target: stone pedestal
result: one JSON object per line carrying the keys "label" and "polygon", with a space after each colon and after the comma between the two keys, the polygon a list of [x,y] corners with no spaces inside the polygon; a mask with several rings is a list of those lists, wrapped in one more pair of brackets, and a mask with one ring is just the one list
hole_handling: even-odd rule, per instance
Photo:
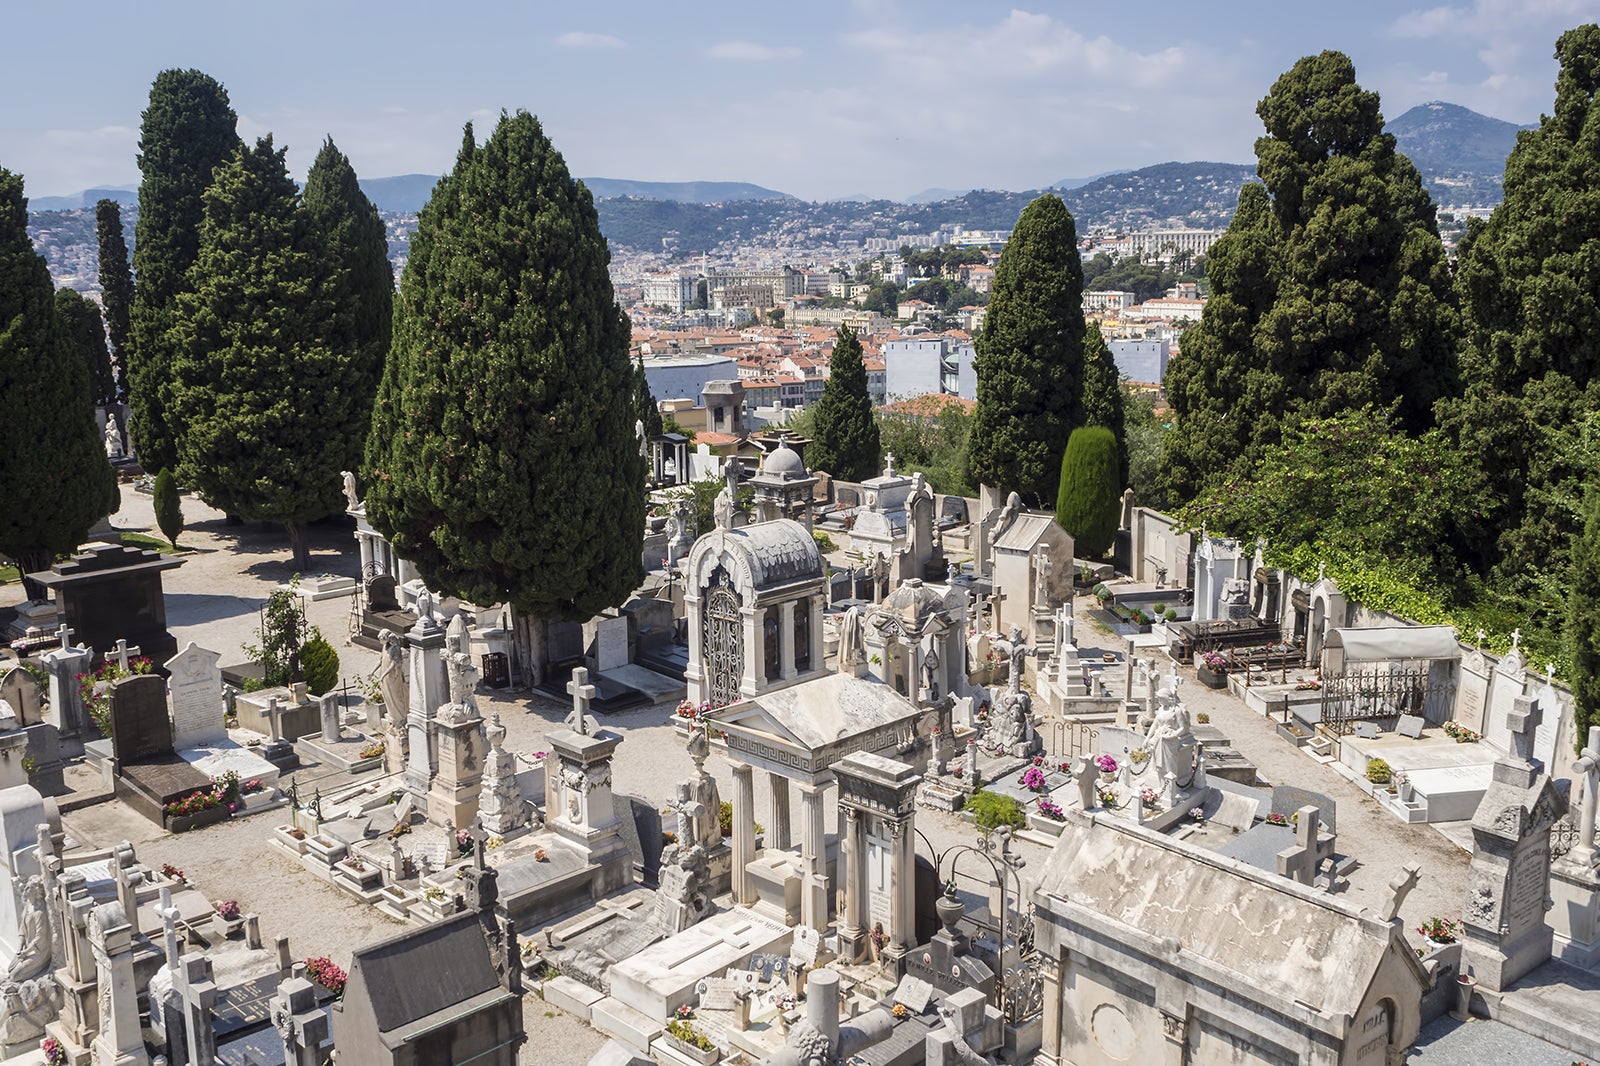
{"label": "stone pedestal", "polygon": [[85,647],[64,647],[45,653],[41,658],[49,676],[50,708],[51,721],[63,734],[74,735],[83,730],[88,721],[77,675],[89,671],[94,652]]}
{"label": "stone pedestal", "polygon": [[436,823],[446,822],[457,827],[470,826],[477,819],[486,745],[483,733],[483,721],[471,707],[451,704],[435,718],[434,731],[437,742],[438,762],[427,800],[430,819]]}
{"label": "stone pedestal", "polygon": [[420,800],[425,800],[438,765],[437,740],[434,731],[434,719],[438,709],[449,701],[448,682],[442,651],[445,645],[445,632],[432,618],[426,616],[419,619],[404,637],[409,661],[409,705],[407,712],[409,759],[403,779],[404,787]]}
{"label": "stone pedestal", "polygon": [[1587,863],[1574,861],[1570,853],[1554,864],[1551,873],[1550,893],[1553,904],[1550,914],[1550,921],[1553,931],[1553,952],[1562,961],[1584,969],[1600,971],[1600,867]]}
{"label": "stone pedestal", "polygon": [[89,941],[95,958],[99,988],[100,1030],[90,1046],[94,1066],[150,1066],[142,1038],[133,960],[133,928],[119,901],[94,907],[88,922]]}
{"label": "stone pedestal", "polygon": [[583,851],[590,862],[604,869],[591,886],[596,898],[624,886],[631,876],[631,858],[621,834],[621,826],[613,804],[611,760],[623,737],[607,731],[592,736],[565,729],[546,735],[553,752],[547,757],[546,826]]}
{"label": "stone pedestal", "polygon": [[515,756],[501,747],[506,731],[496,713],[486,725],[484,735],[489,748],[484,764],[479,803],[479,811],[484,829],[491,833],[504,836],[528,825],[530,818],[529,805],[522,795],[516,776]]}
{"label": "stone pedestal", "polygon": [[842,893],[840,933],[841,956],[848,962],[861,960],[873,938],[881,941],[880,956],[901,973],[905,958],[915,946],[914,847],[915,796],[922,779],[910,765],[873,754],[857,752],[834,764],[833,771],[839,787],[839,805],[846,818],[845,840],[839,856]]}

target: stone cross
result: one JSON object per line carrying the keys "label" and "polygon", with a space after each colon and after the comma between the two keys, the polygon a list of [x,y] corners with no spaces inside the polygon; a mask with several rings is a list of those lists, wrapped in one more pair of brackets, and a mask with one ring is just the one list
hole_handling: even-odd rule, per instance
{"label": "stone cross", "polygon": [[1326,576],[1326,562],[1319,560],[1318,569],[1318,582],[1325,580]]}
{"label": "stone cross", "polygon": [[1324,859],[1331,855],[1332,839],[1324,842],[1320,837],[1320,811],[1316,806],[1309,805],[1299,808],[1295,830],[1296,845],[1276,853],[1276,873],[1302,884],[1310,886],[1314,883],[1317,871]]}
{"label": "stone cross", "polygon": [[1520,640],[1520,628],[1514,629],[1511,635],[1512,641],[1510,651],[1514,652],[1519,650]]}
{"label": "stone cross", "polygon": [[1486,638],[1487,634],[1485,630],[1481,628],[1476,630],[1476,643],[1480,650]]}
{"label": "stone cross", "polygon": [[1583,799],[1579,814],[1578,837],[1570,853],[1576,862],[1592,866],[1595,856],[1596,834],[1597,792],[1600,788],[1600,726],[1591,726],[1588,733],[1587,743],[1573,767],[1574,782],[1581,777],[1583,784]]}
{"label": "stone cross", "polygon": [[125,639],[119,638],[115,644],[114,651],[121,669],[125,672],[129,670],[129,656],[139,656],[142,650],[138,647],[129,647]]}
{"label": "stone cross", "polygon": [[1507,727],[1511,735],[1513,757],[1525,764],[1533,761],[1533,743],[1543,712],[1536,697],[1518,696],[1513,699],[1512,710],[1507,713]]}
{"label": "stone cross", "polygon": [[71,639],[74,632],[64,623],[57,629],[57,634],[59,641],[59,646],[63,651],[70,650],[71,646]]}
{"label": "stone cross", "polygon": [[893,464],[896,459],[891,452],[886,452],[885,459],[885,476],[893,476],[894,472]]}
{"label": "stone cross", "polygon": [[588,683],[588,670],[584,667],[577,667],[572,672],[572,677],[567,686],[567,691],[573,696],[573,709],[566,722],[568,728],[581,735],[590,735],[591,728],[598,729],[598,725],[588,713],[590,701],[596,693],[596,686]]}
{"label": "stone cross", "polygon": [[176,923],[181,914],[180,910],[172,904],[171,889],[162,886],[156,914],[162,919],[165,938],[165,948],[167,964],[175,978],[178,969],[179,959],[178,937]]}
{"label": "stone cross", "polygon": [[473,852],[474,850],[473,864],[480,873],[486,868],[486,844],[490,835],[484,828],[481,814],[473,822],[467,832],[469,837],[474,843]]}
{"label": "stone cross", "polygon": [[1409,864],[1403,868],[1402,874],[1390,881],[1388,887],[1389,891],[1384,903],[1379,910],[1380,917],[1386,921],[1393,921],[1398,915],[1399,909],[1406,897],[1420,880],[1420,867],[1415,864]]}
{"label": "stone cross", "polygon": [[214,980],[211,960],[200,953],[191,953],[183,957],[179,971],[190,1066],[216,1066],[216,1040],[214,1014],[219,991]]}
{"label": "stone cross", "polygon": [[321,1060],[320,1045],[329,1035],[328,1015],[317,1005],[315,989],[309,981],[301,977],[293,977],[281,982],[271,1004],[271,1019],[284,1044],[286,1066],[319,1066]]}
{"label": "stone cross", "polygon": [[1076,778],[1076,782],[1080,797],[1080,806],[1085,811],[1093,810],[1096,805],[1097,795],[1096,787],[1099,771],[1092,757],[1086,754],[1079,757]]}
{"label": "stone cross", "polygon": [[270,696],[267,701],[265,712],[269,722],[270,739],[274,741],[282,740],[281,725],[281,716],[284,712],[279,696]]}

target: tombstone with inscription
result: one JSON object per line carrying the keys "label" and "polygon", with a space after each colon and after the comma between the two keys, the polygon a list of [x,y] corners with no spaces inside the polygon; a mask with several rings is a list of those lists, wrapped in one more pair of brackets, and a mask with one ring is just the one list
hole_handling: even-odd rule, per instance
{"label": "tombstone with inscription", "polygon": [[205,746],[226,739],[219,653],[202,649],[191,641],[176,656],[165,663],[170,679],[174,747],[184,749]]}
{"label": "tombstone with inscription", "polygon": [[704,848],[690,840],[669,846],[663,857],[654,915],[656,923],[667,934],[679,933],[709,916],[715,909],[710,888],[709,868]]}
{"label": "tombstone with inscription", "polygon": [[[1485,732],[1485,714],[1491,679],[1491,670],[1480,646],[1462,659],[1452,720],[1480,734]],[[1480,645],[1484,634],[1480,631],[1479,640]]]}
{"label": "tombstone with inscription", "polygon": [[111,713],[113,750],[118,763],[124,765],[142,760],[162,757],[173,752],[173,729],[167,706],[165,679],[155,675],[137,675],[116,680],[111,687]]}
{"label": "tombstone with inscription", "polygon": [[1544,768],[1533,759],[1533,744],[1542,710],[1536,700],[1518,695],[1505,721],[1512,743],[1512,752],[1495,763],[1492,780],[1471,823],[1474,841],[1463,918],[1465,932],[1464,959],[1480,986],[1493,991],[1502,990],[1551,957],[1553,932],[1546,920],[1551,884],[1551,828],[1567,807]]}

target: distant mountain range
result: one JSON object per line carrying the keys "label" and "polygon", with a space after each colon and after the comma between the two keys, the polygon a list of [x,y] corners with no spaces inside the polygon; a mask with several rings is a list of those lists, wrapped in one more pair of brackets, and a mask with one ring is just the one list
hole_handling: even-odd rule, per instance
{"label": "distant mountain range", "polygon": [[1536,129],[1536,123],[1522,126],[1480,114],[1462,106],[1435,101],[1415,106],[1389,123],[1385,130],[1395,136],[1399,148],[1424,172],[1502,175],[1507,157],[1514,146],[1518,131]]}
{"label": "distant mountain range", "polygon": [[29,210],[34,212],[74,210],[84,208],[93,209],[100,199],[112,199],[125,206],[137,204],[137,186],[129,186],[94,188],[66,196],[30,196],[28,203]]}

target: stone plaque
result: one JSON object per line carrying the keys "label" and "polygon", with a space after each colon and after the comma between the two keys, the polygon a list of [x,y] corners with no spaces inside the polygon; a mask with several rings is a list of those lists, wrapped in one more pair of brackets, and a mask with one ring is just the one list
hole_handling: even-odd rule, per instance
{"label": "stone plaque", "polygon": [[806,926],[798,926],[795,930],[794,938],[789,956],[796,962],[807,967],[813,967],[816,963],[820,946],[820,935],[816,930]]}
{"label": "stone plaque", "polygon": [[629,623],[627,617],[601,619],[596,623],[595,636],[596,658],[598,671],[603,672],[629,665]]}
{"label": "stone plaque", "polygon": [[1271,813],[1287,816],[1292,815],[1304,806],[1316,806],[1320,815],[1320,823],[1330,833],[1337,833],[1337,806],[1334,799],[1324,794],[1295,786],[1279,785],[1272,788]]}
{"label": "stone plaque", "polygon": [[1476,672],[1463,662],[1453,717],[1456,722],[1479,733],[1484,733],[1484,715],[1489,686],[1488,674]]}
{"label": "stone plaque", "polygon": [[1505,919],[1512,937],[1524,930],[1542,922],[1544,918],[1544,902],[1548,894],[1550,870],[1550,860],[1547,839],[1530,840],[1512,861],[1509,886],[1506,901]]}
{"label": "stone plaque", "polygon": [[735,984],[723,978],[709,977],[700,981],[697,985],[700,1008],[708,1010],[732,1010],[736,1007]]}
{"label": "stone plaque", "polygon": [[750,969],[759,973],[763,982],[785,979],[788,971],[788,957],[770,953],[754,953],[750,961]]}
{"label": "stone plaque", "polygon": [[43,722],[43,695],[40,684],[28,670],[17,667],[0,675],[0,698],[11,706],[18,719],[19,726],[39,725]]}
{"label": "stone plaque", "polygon": [[219,653],[202,649],[192,641],[165,665],[170,674],[174,746],[181,749],[210,745],[226,739]]}
{"label": "stone plaque", "polygon": [[754,970],[737,970],[731,968],[725,972],[725,979],[733,990],[754,993],[761,983],[760,974]]}
{"label": "stone plaque", "polygon": [[413,850],[413,856],[418,864],[435,870],[442,869],[448,861],[448,849],[445,843],[438,842],[423,842],[416,845]]}
{"label": "stone plaque", "polygon": [[1396,729],[1397,734],[1414,739],[1421,739],[1425,723],[1422,717],[1408,714],[1404,714],[1399,717]]}
{"label": "stone plaque", "polygon": [[908,973],[902,979],[895,993],[894,1002],[905,1005],[913,1014],[921,1014],[927,1007],[934,990],[929,982]]}
{"label": "stone plaque", "polygon": [[1542,712],[1535,735],[1533,750],[1534,756],[1548,771],[1554,769],[1559,775],[1559,768],[1555,767],[1557,735],[1561,724],[1568,713],[1558,692],[1548,680],[1539,686],[1536,695]]}
{"label": "stone plaque", "polygon": [[146,674],[123,678],[113,683],[111,693],[111,713],[114,751],[117,761],[124,763],[172,754],[173,750],[173,734],[167,706],[165,680],[159,676]]}

